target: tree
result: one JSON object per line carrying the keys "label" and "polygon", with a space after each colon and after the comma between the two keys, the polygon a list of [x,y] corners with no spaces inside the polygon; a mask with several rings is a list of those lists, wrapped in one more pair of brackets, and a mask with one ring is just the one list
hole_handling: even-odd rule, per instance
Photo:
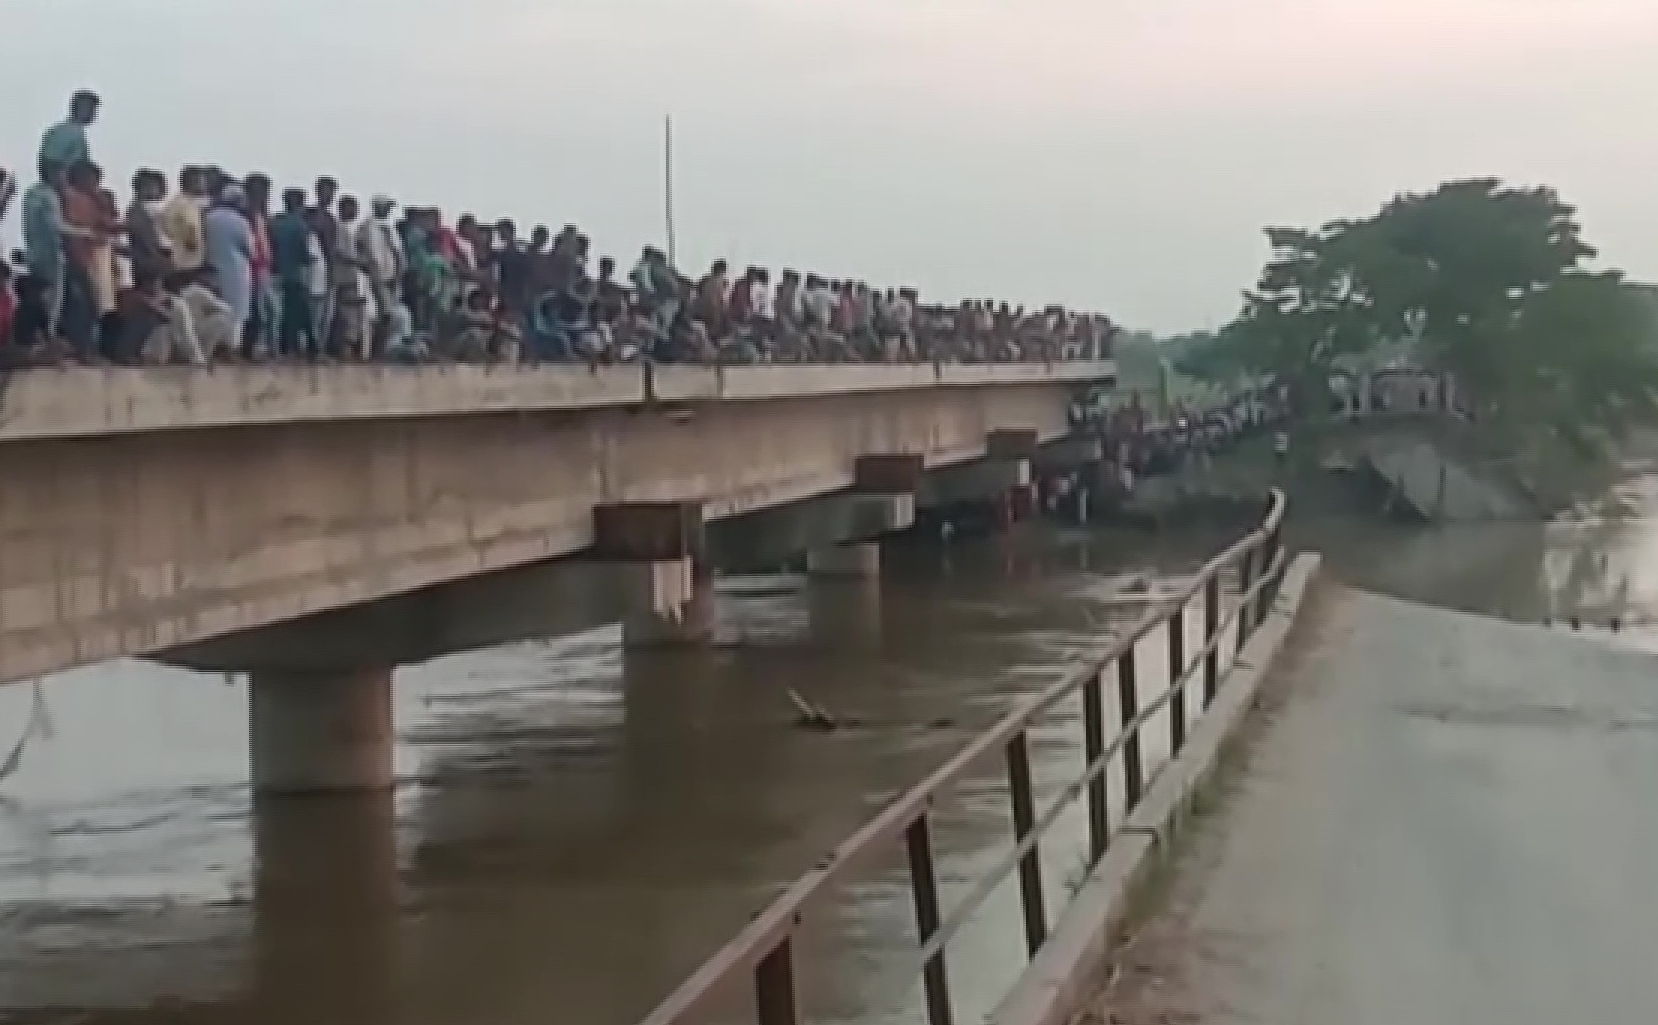
{"label": "tree", "polygon": [[1649,298],[1615,272],[1597,274],[1574,272],[1524,297],[1513,317],[1512,327],[1499,337],[1503,358],[1492,361],[1497,373],[1490,383],[1495,397],[1489,404],[1496,415],[1514,424],[1542,427],[1580,450],[1605,437],[1620,437],[1637,424],[1658,422],[1658,351],[1654,344],[1654,310]]}
{"label": "tree", "polygon": [[1322,410],[1327,407],[1328,383],[1339,356],[1366,350],[1379,341],[1376,302],[1365,279],[1359,276],[1354,227],[1350,222],[1333,222],[1314,232],[1282,227],[1265,230],[1273,252],[1255,288],[1245,293],[1243,311],[1236,320],[1211,341],[1190,353],[1182,366],[1185,371],[1214,379],[1250,375],[1271,375],[1288,384],[1302,409]]}
{"label": "tree", "polygon": [[1425,362],[1456,375],[1464,393],[1493,413],[1520,369],[1512,364],[1522,354],[1509,350],[1524,307],[1597,254],[1583,241],[1575,210],[1548,188],[1505,188],[1496,178],[1449,182],[1428,195],[1400,195],[1357,229],[1352,248],[1361,274],[1376,297],[1379,326],[1385,331],[1412,333],[1419,341],[1420,355]]}
{"label": "tree", "polygon": [[1412,341],[1419,361],[1455,376],[1460,394],[1483,419],[1515,427],[1542,428],[1578,446],[1642,422],[1658,422],[1658,347],[1653,343],[1658,301],[1615,273],[1589,273],[1582,266],[1596,251],[1583,241],[1575,210],[1549,188],[1508,188],[1495,178],[1450,182],[1428,194],[1398,196],[1367,220],[1334,222],[1317,231],[1267,229],[1273,252],[1255,289],[1246,293],[1241,314],[1214,342],[1188,358],[1187,369],[1215,374],[1244,370],[1270,374],[1291,384],[1304,409],[1323,409],[1329,374],[1338,357],[1375,350],[1384,343]]}

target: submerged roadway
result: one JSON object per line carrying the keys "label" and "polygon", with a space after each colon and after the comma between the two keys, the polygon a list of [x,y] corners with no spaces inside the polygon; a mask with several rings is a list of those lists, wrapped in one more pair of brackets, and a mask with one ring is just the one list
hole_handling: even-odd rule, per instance
{"label": "submerged roadway", "polygon": [[1264,722],[1248,742],[1249,758],[1186,854],[1167,905],[1126,947],[1099,1012],[1102,1021],[1386,1025],[1405,1023],[1625,1023],[1652,1019],[1658,990],[1658,661],[1606,634],[1592,640],[1558,628],[1510,623],[1398,601],[1330,584],[1317,590],[1266,699]]}

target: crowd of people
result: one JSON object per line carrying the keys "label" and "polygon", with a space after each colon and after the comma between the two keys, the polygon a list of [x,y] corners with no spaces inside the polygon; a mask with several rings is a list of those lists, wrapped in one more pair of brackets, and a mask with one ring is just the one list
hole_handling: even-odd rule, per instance
{"label": "crowd of people", "polygon": [[172,178],[148,167],[132,175],[130,200],[123,208],[92,155],[88,132],[101,108],[97,94],[76,92],[66,119],[45,131],[37,158],[38,179],[23,190],[17,177],[0,169],[0,220],[20,194],[25,248],[0,264],[0,365],[88,363],[146,364],[278,359],[423,361],[894,362],[1054,361],[1105,357],[1118,330],[1106,316],[975,300],[945,306],[924,304],[914,288],[876,289],[863,282],[752,267],[737,275],[721,259],[697,280],[682,275],[662,250],[648,246],[625,278],[609,256],[592,263],[590,240],[575,225],[522,231],[514,221],[463,214],[451,222],[435,207],[402,204],[381,193],[363,203],[330,177],[278,192],[268,175],[189,165]]}
{"label": "crowd of people", "polygon": [[1248,436],[1269,430],[1273,431],[1275,451],[1288,440],[1282,429],[1293,417],[1288,387],[1272,383],[1202,407],[1174,399],[1161,414],[1153,414],[1137,393],[1130,393],[1127,402],[1107,409],[1101,393],[1075,405],[1071,416],[1073,428],[1100,438],[1106,462],[1112,467],[1124,494],[1132,494],[1137,480],[1176,472],[1191,464],[1208,465],[1213,458]]}

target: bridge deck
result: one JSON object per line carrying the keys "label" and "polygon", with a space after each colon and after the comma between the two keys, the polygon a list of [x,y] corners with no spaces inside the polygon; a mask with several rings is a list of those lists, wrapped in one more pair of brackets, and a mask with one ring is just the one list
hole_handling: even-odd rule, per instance
{"label": "bridge deck", "polygon": [[1168,1020],[1395,1025],[1402,1022],[1527,1023],[1650,1021],[1658,987],[1658,660],[1565,633],[1466,616],[1331,587],[1313,604],[1324,605],[1286,656],[1267,723],[1219,813],[1205,821],[1181,868],[1167,908],[1129,946],[1103,1020],[1131,1022]]}

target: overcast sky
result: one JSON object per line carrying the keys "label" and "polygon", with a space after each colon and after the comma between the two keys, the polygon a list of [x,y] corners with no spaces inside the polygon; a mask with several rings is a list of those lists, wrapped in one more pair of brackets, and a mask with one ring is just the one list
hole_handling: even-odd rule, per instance
{"label": "overcast sky", "polygon": [[626,264],[642,243],[662,239],[662,117],[675,116],[681,264],[694,271],[714,257],[920,287],[931,298],[992,297],[1106,310],[1126,325],[1169,332],[1216,325],[1229,317],[1263,257],[1260,227],[1369,213],[1391,194],[1473,174],[1555,185],[1579,207],[1607,262],[1658,279],[1658,0],[183,0],[0,0],[0,163],[31,166],[39,134],[78,86],[98,88],[107,103],[93,134],[94,155],[123,189],[135,166],[207,162],[299,183],[332,172],[350,191],[557,226],[574,220]]}

